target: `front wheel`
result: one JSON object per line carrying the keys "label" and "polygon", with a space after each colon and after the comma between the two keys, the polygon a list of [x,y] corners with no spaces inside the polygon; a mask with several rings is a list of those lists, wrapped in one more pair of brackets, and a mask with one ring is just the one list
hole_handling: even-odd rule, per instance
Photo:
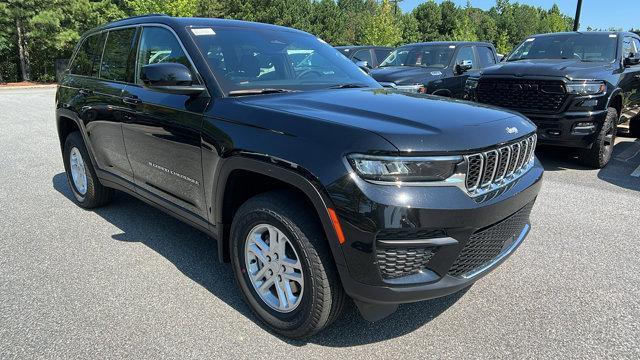
{"label": "front wheel", "polygon": [[78,205],[84,208],[93,208],[105,205],[112,200],[113,190],[102,185],[96,175],[81,135],[76,131],[68,135],[65,141],[63,156],[68,183],[70,187]]}
{"label": "front wheel", "polygon": [[275,191],[254,196],[240,207],[234,217],[231,229],[231,259],[236,281],[245,300],[257,316],[276,332],[291,338],[302,338],[315,334],[331,323],[338,315],[344,306],[345,298],[325,235],[312,211],[292,193],[284,191]]}
{"label": "front wheel", "polygon": [[602,168],[606,166],[610,160],[615,142],[616,132],[616,127],[618,120],[618,111],[614,108],[608,108],[607,116],[591,148],[583,150],[581,156],[581,160],[585,165],[596,168]]}

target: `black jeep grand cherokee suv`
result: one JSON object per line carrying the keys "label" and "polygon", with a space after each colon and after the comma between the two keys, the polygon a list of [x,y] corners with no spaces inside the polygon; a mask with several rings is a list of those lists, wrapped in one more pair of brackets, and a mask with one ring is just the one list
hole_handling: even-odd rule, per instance
{"label": "black jeep grand cherokee suv", "polygon": [[467,91],[479,102],[500,106],[521,112],[537,125],[540,143],[581,149],[581,159],[585,164],[598,168],[604,167],[610,160],[618,124],[630,120],[631,133],[640,137],[640,37],[636,34],[624,32],[571,32],[536,35],[526,39],[500,64],[483,70],[479,77],[470,77],[467,82]]}
{"label": "black jeep grand cherokee suv", "polygon": [[[336,50],[310,34],[278,26],[227,20],[150,16],[122,20],[91,31],[82,38],[57,94],[57,125],[68,182],[79,205],[88,209],[108,203],[115,189],[125,191],[189,223],[217,239],[219,259],[231,262],[239,289],[256,315],[279,333],[293,337],[309,336],[336,319],[349,295],[367,319],[380,319],[395,310],[398,303],[412,302],[450,294],[471,285],[509,256],[529,232],[529,214],[539,190],[543,171],[534,156],[535,126],[520,115],[482,106],[384,89]],[[289,54],[313,52],[314,66],[296,67]]]}

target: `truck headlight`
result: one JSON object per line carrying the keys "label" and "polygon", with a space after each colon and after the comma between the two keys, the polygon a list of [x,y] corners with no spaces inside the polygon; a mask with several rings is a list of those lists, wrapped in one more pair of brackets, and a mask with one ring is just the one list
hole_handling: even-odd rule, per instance
{"label": "truck headlight", "polygon": [[457,165],[464,159],[460,156],[409,157],[375,156],[357,154],[346,156],[352,167],[359,176],[366,180],[385,182],[417,182],[440,181],[444,180],[450,177],[455,173]]}
{"label": "truck headlight", "polygon": [[566,84],[566,88],[568,93],[578,95],[592,95],[601,94],[606,92],[606,84],[601,81],[574,81]]}

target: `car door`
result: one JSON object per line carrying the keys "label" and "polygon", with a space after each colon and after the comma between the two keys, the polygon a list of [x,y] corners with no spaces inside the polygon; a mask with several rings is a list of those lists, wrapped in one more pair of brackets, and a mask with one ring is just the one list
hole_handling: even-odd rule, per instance
{"label": "car door", "polygon": [[203,218],[208,217],[204,198],[201,150],[201,129],[203,121],[203,113],[209,101],[208,94],[193,96],[165,93],[149,89],[143,86],[140,76],[142,67],[149,64],[174,62],[183,64],[191,70],[198,82],[202,81],[178,38],[170,28],[158,25],[143,26],[139,32],[135,78],[135,83],[125,88],[124,101],[129,104],[129,111],[123,129],[125,146],[133,170],[136,189],[140,194],[154,201],[165,200]]}
{"label": "car door", "polygon": [[129,182],[133,182],[133,173],[126,155],[122,132],[123,111],[127,110],[122,101],[122,93],[126,85],[125,79],[132,48],[132,42],[136,29],[132,28],[114,30],[93,35],[87,38],[83,43],[71,66],[70,72],[77,75],[72,76],[71,85],[79,91],[74,98],[76,111],[86,130],[87,140],[98,169]]}
{"label": "car door", "polygon": [[[620,121],[624,122],[636,116],[640,111],[640,64],[634,65],[625,65],[620,79],[619,86],[623,93],[623,104]],[[623,58],[629,57],[631,53],[638,54],[640,51],[640,42],[636,37],[626,36],[623,40],[622,50]]]}
{"label": "car door", "polygon": [[[473,46],[469,45],[459,46],[456,52],[452,66],[453,76],[444,80],[446,88],[450,91],[452,97],[462,98],[464,94],[464,87],[466,80],[470,73],[478,72],[478,65],[475,56]],[[457,65],[463,61],[471,61],[472,65],[471,69],[461,73],[457,71]]]}

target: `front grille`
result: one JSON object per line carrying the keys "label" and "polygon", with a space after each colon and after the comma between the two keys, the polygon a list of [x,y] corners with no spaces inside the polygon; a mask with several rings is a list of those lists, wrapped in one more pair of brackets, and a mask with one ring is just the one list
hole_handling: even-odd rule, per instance
{"label": "front grille", "polygon": [[476,90],[476,97],[479,102],[511,109],[521,110],[535,112],[558,112],[566,98],[566,93],[563,81],[553,80],[515,79],[481,78],[478,83]]}
{"label": "front grille", "polygon": [[510,246],[528,222],[533,203],[532,202],[509,217],[493,225],[472,234],[452,266],[448,272],[449,275],[457,277],[486,265],[497,257]]}
{"label": "front grille", "polygon": [[504,184],[520,176],[533,159],[537,136],[534,134],[518,142],[480,153],[466,155],[467,169],[465,181],[466,181],[466,190],[472,194],[481,194],[493,188]]}
{"label": "front grille", "polygon": [[434,248],[416,247],[379,247],[377,250],[377,260],[379,269],[382,277],[386,279],[390,279],[402,277],[415,274],[426,268],[427,264],[433,255]]}

